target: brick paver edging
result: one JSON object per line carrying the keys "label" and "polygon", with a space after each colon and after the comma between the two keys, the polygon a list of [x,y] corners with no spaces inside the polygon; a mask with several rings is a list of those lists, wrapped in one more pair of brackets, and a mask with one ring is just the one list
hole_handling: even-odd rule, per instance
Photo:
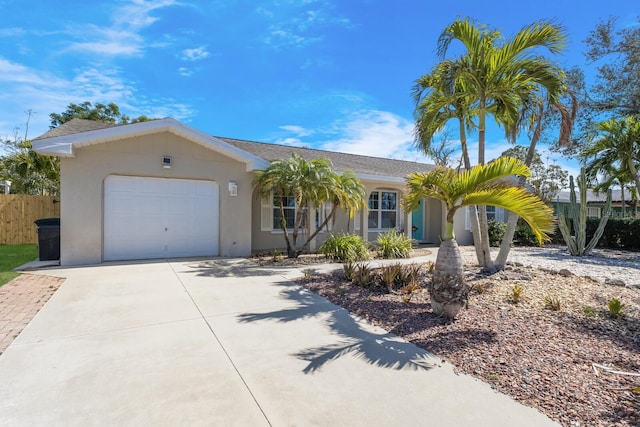
{"label": "brick paver edging", "polygon": [[6,349],[28,324],[60,286],[65,279],[48,276],[29,274],[22,274],[0,288],[0,354],[2,354]]}

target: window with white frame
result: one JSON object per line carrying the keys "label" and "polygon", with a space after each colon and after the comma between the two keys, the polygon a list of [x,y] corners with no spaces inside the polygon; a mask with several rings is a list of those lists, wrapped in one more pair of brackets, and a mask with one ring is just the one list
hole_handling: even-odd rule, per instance
{"label": "window with white frame", "polygon": [[[261,211],[261,231],[281,231],[280,220],[282,216],[279,204],[279,196],[274,195],[270,199],[262,200]],[[292,196],[283,196],[283,208],[286,225],[288,230],[293,230],[297,218],[302,214],[301,230],[306,229],[307,213],[307,208],[296,209],[295,200]],[[316,228],[320,226],[327,216],[331,214],[332,204],[327,201],[315,209],[314,218]],[[334,223],[330,219],[321,232],[330,231]]]}
{"label": "window with white frame", "polygon": [[286,221],[287,229],[293,229],[295,223],[296,215],[296,210],[295,199],[290,196],[284,196],[281,198],[283,203],[283,208],[281,212],[279,204],[280,200],[280,196],[273,196],[273,229],[277,229],[281,228],[280,222],[283,214]]}
{"label": "window with white frame", "polygon": [[375,191],[370,194],[368,202],[369,211],[368,218],[368,225],[369,229],[394,229],[397,225],[398,194],[394,191]]}
{"label": "window with white frame", "polygon": [[592,218],[600,218],[601,216],[601,208],[599,207],[587,207],[587,217]]}

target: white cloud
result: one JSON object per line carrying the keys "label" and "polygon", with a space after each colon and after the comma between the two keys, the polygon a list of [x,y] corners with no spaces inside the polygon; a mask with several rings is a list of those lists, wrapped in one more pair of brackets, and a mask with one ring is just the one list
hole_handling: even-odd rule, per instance
{"label": "white cloud", "polygon": [[16,27],[12,27],[10,28],[6,28],[0,29],[0,37],[23,36],[26,32],[23,28]]}
{"label": "white cloud", "polygon": [[189,49],[182,50],[182,60],[189,61],[198,61],[206,58],[211,55],[206,49],[206,47],[202,46],[201,47]]}
{"label": "white cloud", "polygon": [[189,77],[193,75],[194,73],[194,71],[188,68],[184,67],[179,67],[178,70],[179,74],[184,77]]}
{"label": "white cloud", "polygon": [[150,99],[137,93],[134,83],[126,79],[118,68],[106,67],[86,67],[74,70],[71,78],[66,79],[43,71],[35,70],[18,63],[12,62],[0,57],[0,101],[3,105],[4,113],[0,122],[0,136],[12,135],[15,127],[21,127],[20,136],[24,133],[24,124],[27,117],[25,111],[31,109],[34,113],[31,119],[28,137],[35,138],[48,130],[50,113],[64,111],[69,103],[80,103],[85,101],[98,102],[115,102],[124,114],[131,116],[146,115],[150,117],[173,117],[179,120],[186,120],[195,113],[190,105],[176,102],[173,98]]}
{"label": "white cloud", "polygon": [[266,27],[266,34],[262,38],[262,42],[275,49],[279,49],[291,47],[303,47],[320,42],[325,38],[318,33],[322,29],[328,27],[340,27],[347,28],[353,25],[348,18],[336,15],[330,2],[322,0],[318,1],[274,1],[268,7],[262,6],[253,10],[256,14],[269,21]]}
{"label": "white cloud", "polygon": [[279,128],[291,133],[292,133],[299,137],[303,137],[311,135],[314,133],[313,131],[300,126],[294,125],[283,125],[285,126],[280,126]]}
{"label": "white cloud", "polygon": [[135,0],[114,10],[112,16],[111,24],[107,26],[90,25],[69,27],[68,33],[80,40],[70,43],[67,50],[83,52],[106,56],[132,56],[139,55],[144,51],[145,41],[140,32],[145,28],[151,25],[159,19],[151,15],[152,11],[177,4],[175,0]]}
{"label": "white cloud", "polygon": [[413,161],[428,162],[427,158],[413,148],[413,122],[390,112],[374,110],[360,112],[353,115],[346,121],[335,122],[332,126],[332,133],[338,135],[338,137],[321,144],[319,148],[327,150],[364,155]]}

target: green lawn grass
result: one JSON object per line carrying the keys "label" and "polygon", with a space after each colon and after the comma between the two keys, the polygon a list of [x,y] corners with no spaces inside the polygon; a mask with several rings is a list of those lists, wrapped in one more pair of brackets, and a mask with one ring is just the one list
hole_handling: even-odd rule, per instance
{"label": "green lawn grass", "polygon": [[38,258],[38,249],[36,244],[24,244],[20,245],[0,245],[0,287],[19,275],[19,273],[13,272],[13,269]]}

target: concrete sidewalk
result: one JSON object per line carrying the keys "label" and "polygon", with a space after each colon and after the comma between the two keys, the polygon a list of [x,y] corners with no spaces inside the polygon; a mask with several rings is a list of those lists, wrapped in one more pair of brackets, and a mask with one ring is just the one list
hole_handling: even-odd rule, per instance
{"label": "concrete sidewalk", "polygon": [[0,418],[2,425],[31,426],[141,425],[230,426],[387,426],[410,425],[458,426],[556,426],[538,411],[521,405],[471,377],[455,374],[451,367],[426,352],[352,316],[344,310],[290,282],[291,278],[302,275],[297,268],[260,267],[245,260],[219,259],[209,261],[112,264],[86,268],[49,270],[42,273],[69,278],[0,358]]}

